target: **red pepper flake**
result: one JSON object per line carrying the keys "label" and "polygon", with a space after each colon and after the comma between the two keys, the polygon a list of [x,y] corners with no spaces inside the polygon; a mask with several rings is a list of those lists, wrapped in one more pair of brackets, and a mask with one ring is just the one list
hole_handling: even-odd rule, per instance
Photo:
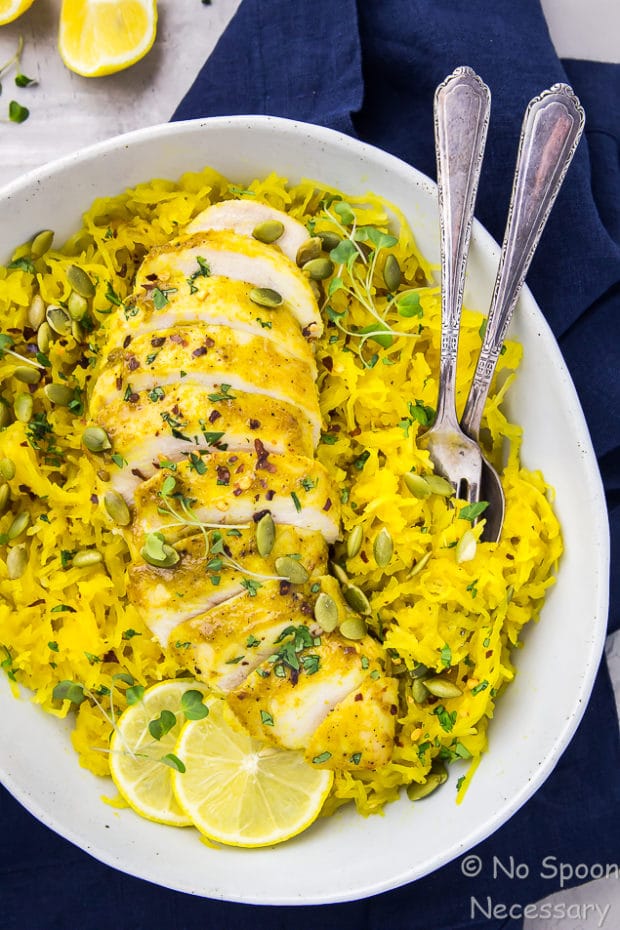
{"label": "red pepper flake", "polygon": [[208,418],[210,423],[213,423],[222,416],[221,412],[217,410],[213,409],[215,410],[212,410]]}
{"label": "red pepper flake", "polygon": [[331,373],[333,370],[333,360],[330,356],[326,356],[321,359],[323,365],[327,371]]}
{"label": "red pepper flake", "polygon": [[330,510],[332,506],[332,502],[330,498],[327,498],[327,499],[324,505],[323,510],[326,512]]}
{"label": "red pepper flake", "polygon": [[163,346],[167,338],[162,336],[158,336],[151,339],[151,346],[155,348],[159,348],[159,347]]}
{"label": "red pepper flake", "polygon": [[397,715],[398,711],[398,709],[396,705],[392,704],[390,707],[390,714],[393,716]]}
{"label": "red pepper flake", "polygon": [[258,523],[263,517],[272,512],[268,509],[262,509],[264,510],[258,511],[252,516],[253,522]]}
{"label": "red pepper flake", "polygon": [[261,440],[257,438],[254,442],[257,458],[256,468],[266,470],[272,473],[276,471],[276,466],[272,463],[268,461],[268,456],[269,454],[266,450]]}
{"label": "red pepper flake", "polygon": [[208,336],[204,339],[204,344],[207,349],[211,348],[216,345],[215,344],[215,340]]}
{"label": "red pepper flake", "polygon": [[366,564],[368,563],[368,557],[364,551],[361,551],[360,553],[360,557],[362,561]]}
{"label": "red pepper flake", "polygon": [[349,432],[350,437],[355,437],[359,435],[361,432],[361,428],[358,426]]}
{"label": "red pepper flake", "polygon": [[273,500],[274,496],[275,496],[275,492],[273,489],[269,489],[265,494],[265,498],[269,501]]}
{"label": "red pepper flake", "polygon": [[98,496],[95,494],[91,494],[90,499],[91,503],[96,504],[98,504],[99,500]]}
{"label": "red pepper flake", "polygon": [[207,354],[207,348],[203,346],[201,346],[192,351],[192,356],[197,358],[203,356]]}
{"label": "red pepper flake", "polygon": [[235,487],[233,490],[233,496],[238,497],[243,493],[243,491],[240,487]]}
{"label": "red pepper flake", "polygon": [[129,371],[134,371],[140,367],[140,362],[135,356],[131,355],[127,360],[127,367]]}
{"label": "red pepper flake", "polygon": [[123,343],[123,348],[127,348],[129,344],[130,344],[132,340],[132,336],[131,335],[127,335],[124,340]]}
{"label": "red pepper flake", "polygon": [[230,484],[230,472],[228,468],[219,464],[216,468],[217,476],[217,484],[226,486]]}
{"label": "red pepper flake", "polygon": [[139,394],[135,392],[132,392],[127,396],[126,401],[129,403],[137,403],[139,400]]}
{"label": "red pepper flake", "polygon": [[279,591],[280,595],[284,596],[290,593],[291,586],[291,582],[284,580],[280,581]]}
{"label": "red pepper flake", "polygon": [[170,341],[176,344],[182,345],[184,348],[188,345],[187,341],[184,337],[177,333],[173,333],[170,337]]}
{"label": "red pepper flake", "polygon": [[116,378],[115,383],[116,388],[119,392],[121,390],[123,382],[122,377],[120,377],[120,376]]}
{"label": "red pepper flake", "polygon": [[147,478],[139,469],[135,468],[134,467],[131,471],[131,472],[134,476],[139,478],[141,480],[146,482]]}
{"label": "red pepper flake", "polygon": [[261,424],[259,420],[255,419],[250,419],[249,422],[249,428],[253,430],[260,428]]}
{"label": "red pepper flake", "polygon": [[312,330],[316,325],[315,323],[311,323],[302,329],[302,335],[306,338],[310,338],[312,335]]}
{"label": "red pepper flake", "polygon": [[182,413],[180,408],[178,404],[175,404],[172,408],[171,412],[176,416],[178,417],[182,416]]}
{"label": "red pepper flake", "polygon": [[363,694],[361,693],[357,693],[355,696],[354,700],[357,702],[362,701],[363,699]]}

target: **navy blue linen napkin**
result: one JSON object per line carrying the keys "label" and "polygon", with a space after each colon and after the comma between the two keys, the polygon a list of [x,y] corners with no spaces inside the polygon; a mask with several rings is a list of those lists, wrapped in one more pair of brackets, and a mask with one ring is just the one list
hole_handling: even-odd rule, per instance
{"label": "navy blue linen napkin", "polygon": [[[620,386],[620,66],[557,60],[538,0],[337,0],[245,0],[173,118],[180,119],[247,113],[267,113],[322,124],[357,136],[394,153],[433,177],[432,100],[435,85],[458,65],[471,64],[492,88],[493,110],[477,215],[496,238],[501,240],[522,113],[529,98],[556,81],[570,81],[587,109],[587,128],[527,279],[562,348],[582,400],[605,480],[612,528],[612,598],[610,629],[620,626]],[[501,829],[474,850],[482,867],[476,879],[468,878],[459,859],[416,883],[365,901],[311,908],[250,907],[192,898],[126,876],[96,862],[33,820],[4,790],[0,789],[0,927],[4,930],[100,930],[102,926],[189,930],[199,926],[238,930],[251,925],[258,930],[337,930],[471,930],[521,927],[525,906],[548,894],[598,874],[620,856],[620,748],[612,689],[603,663],[586,714],[572,742],[543,788]],[[499,865],[526,865],[528,876],[509,878]]]}

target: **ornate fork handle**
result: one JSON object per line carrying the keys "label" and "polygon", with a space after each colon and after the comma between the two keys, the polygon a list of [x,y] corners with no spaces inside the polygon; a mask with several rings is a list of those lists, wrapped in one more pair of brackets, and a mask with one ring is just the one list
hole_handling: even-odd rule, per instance
{"label": "ornate fork handle", "polygon": [[442,258],[442,327],[439,390],[436,423],[442,422],[458,427],[455,408],[455,384],[456,362],[468,246],[471,233],[475,200],[489,121],[490,93],[488,88],[470,67],[459,67],[436,89],[434,113]]}
{"label": "ornate fork handle", "polygon": [[526,111],[522,127],[513,187],[502,251],[484,338],[461,424],[464,431],[472,438],[477,440],[484,406],[494,371],[520,290],[549,214],[580,139],[585,120],[584,112],[572,89],[564,84],[557,84],[531,101]]}

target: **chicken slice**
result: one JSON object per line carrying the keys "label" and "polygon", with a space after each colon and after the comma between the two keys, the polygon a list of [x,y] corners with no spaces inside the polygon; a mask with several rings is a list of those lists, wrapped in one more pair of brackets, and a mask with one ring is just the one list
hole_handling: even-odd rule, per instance
{"label": "chicken slice", "polygon": [[229,694],[228,699],[231,708],[252,736],[291,749],[305,749],[329,713],[355,690],[359,690],[369,676],[380,676],[382,672],[378,658],[381,647],[367,636],[361,641],[347,640],[337,633],[323,634],[308,641],[308,627],[295,628],[293,624],[290,633],[279,645],[279,649]]}
{"label": "chicken slice", "polygon": [[[293,553],[303,553],[303,563],[311,577],[323,575],[327,567],[327,547],[321,535],[284,526],[278,528],[272,552],[268,557],[260,557],[256,547],[256,532],[253,524],[248,530],[223,529],[210,531],[208,547],[202,532],[186,538],[177,546],[181,561],[171,568],[159,568],[145,562],[138,553],[129,569],[128,593],[132,603],[137,607],[149,628],[165,648],[171,632],[180,624],[199,614],[203,616],[215,606],[245,592],[256,594],[245,607],[253,613],[265,598],[265,592],[273,587],[272,581],[255,576],[277,576],[274,559]],[[237,624],[248,619],[238,615]],[[236,568],[228,559],[233,560],[241,568]],[[165,524],[165,514],[159,518]]]}
{"label": "chicken slice", "polygon": [[191,234],[211,229],[216,230],[230,230],[242,236],[252,236],[253,231],[258,225],[267,221],[278,221],[282,223],[284,231],[274,244],[295,263],[299,247],[308,239],[308,231],[304,225],[289,215],[266,204],[246,199],[221,201],[208,207],[194,218],[186,228],[186,233]]}
{"label": "chicken slice", "polygon": [[109,472],[112,485],[130,503],[139,484],[156,473],[163,463],[173,463],[201,452],[227,448],[228,452],[254,451],[256,439],[260,440],[267,453],[313,456],[314,442],[313,426],[300,410],[292,405],[262,395],[235,392],[235,397],[225,403],[209,401],[209,389],[183,381],[176,385],[129,395],[127,400],[117,392],[92,418],[93,423],[106,430],[114,450],[127,464],[122,468],[116,467]]}
{"label": "chicken slice", "polygon": [[189,285],[184,275],[175,274],[168,278],[163,290],[152,284],[120,313],[114,317],[108,348],[127,346],[128,342],[140,335],[152,334],[157,348],[158,331],[201,322],[214,326],[225,326],[262,337],[275,344],[283,353],[308,365],[316,378],[316,369],[312,346],[301,333],[298,322],[289,309],[284,306],[272,310],[259,306],[250,300],[251,285],[219,276],[199,277]]}
{"label": "chicken slice", "polygon": [[394,678],[381,674],[374,676],[369,676],[329,713],[315,731],[305,747],[307,761],[324,760],[318,763],[329,769],[344,770],[376,769],[390,762],[394,743],[396,717],[398,712],[398,684]]}
{"label": "chicken slice", "polygon": [[317,388],[310,368],[302,362],[288,358],[272,344],[259,337],[221,327],[194,324],[186,327],[161,331],[157,338],[164,341],[154,349],[150,335],[136,337],[126,349],[113,349],[94,383],[90,401],[91,416],[97,416],[113,397],[165,388],[183,381],[212,389],[214,403],[225,402],[238,391],[257,393],[298,406],[313,424],[316,444],[322,425]]}
{"label": "chicken slice", "polygon": [[227,692],[242,685],[248,676],[280,648],[282,634],[292,626],[308,628],[308,623],[312,623],[312,601],[296,586],[292,587],[269,581],[258,591],[255,598],[245,592],[214,607],[208,612],[183,623],[173,630],[170,639],[171,645],[185,662],[192,663],[198,678],[216,690]]}
{"label": "chicken slice", "polygon": [[217,230],[198,234],[157,247],[148,254],[137,272],[136,287],[142,288],[155,281],[165,284],[167,278],[180,272],[191,281],[202,275],[219,275],[259,287],[275,290],[292,311],[306,337],[314,339],[322,335],[323,323],[317,302],[308,279],[292,261],[273,247],[231,232]]}
{"label": "chicken slice", "polygon": [[[186,513],[189,506],[193,519],[207,524],[236,525],[250,524],[258,514],[270,512],[276,524],[285,524],[321,533],[328,543],[334,542],[339,536],[340,501],[328,472],[317,460],[294,455],[270,456],[259,450],[253,453],[214,452],[201,462],[200,474],[193,461],[180,462],[174,475],[176,487],[163,498],[162,491],[165,482],[169,482],[170,471],[164,469],[138,487],[135,494],[135,517],[132,528],[137,547],[141,547],[144,536],[161,528],[163,523],[174,523],[174,516],[167,520],[161,511],[166,504],[177,514]],[[171,542],[187,533],[187,528],[182,525],[165,530],[165,535]]]}

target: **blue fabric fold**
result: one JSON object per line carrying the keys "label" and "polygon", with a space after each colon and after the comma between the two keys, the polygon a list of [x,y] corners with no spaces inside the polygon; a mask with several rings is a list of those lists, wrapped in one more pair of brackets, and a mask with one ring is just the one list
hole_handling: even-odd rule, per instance
{"label": "blue fabric fold", "polygon": [[[433,177],[432,98],[435,86],[459,64],[472,65],[492,88],[493,106],[486,159],[478,200],[478,216],[497,240],[502,236],[522,115],[528,99],[556,81],[570,82],[586,107],[587,128],[527,279],[561,346],[581,398],[599,460],[609,502],[613,560],[610,629],[620,626],[620,262],[620,66],[557,59],[537,0],[337,0],[245,0],[174,115],[174,119],[262,112],[325,125],[361,138],[395,154]],[[368,930],[495,930],[521,927],[522,907],[561,887],[552,865],[593,865],[617,862],[620,827],[620,749],[613,691],[603,662],[583,722],[546,784],[499,830],[472,852],[480,856],[484,867],[475,882],[462,874],[461,859],[406,887],[357,903],[298,909],[252,907],[197,899],[146,884],[101,865],[37,823],[0,789],[0,811],[4,840],[0,850],[1,930],[62,930],[73,925],[89,930],[105,926],[192,929],[201,925],[237,930],[250,924],[258,930],[364,927]],[[512,880],[491,868],[492,861],[527,863],[528,878]],[[512,916],[482,913],[491,904],[513,905]],[[566,879],[565,888],[583,880],[583,872]]]}

